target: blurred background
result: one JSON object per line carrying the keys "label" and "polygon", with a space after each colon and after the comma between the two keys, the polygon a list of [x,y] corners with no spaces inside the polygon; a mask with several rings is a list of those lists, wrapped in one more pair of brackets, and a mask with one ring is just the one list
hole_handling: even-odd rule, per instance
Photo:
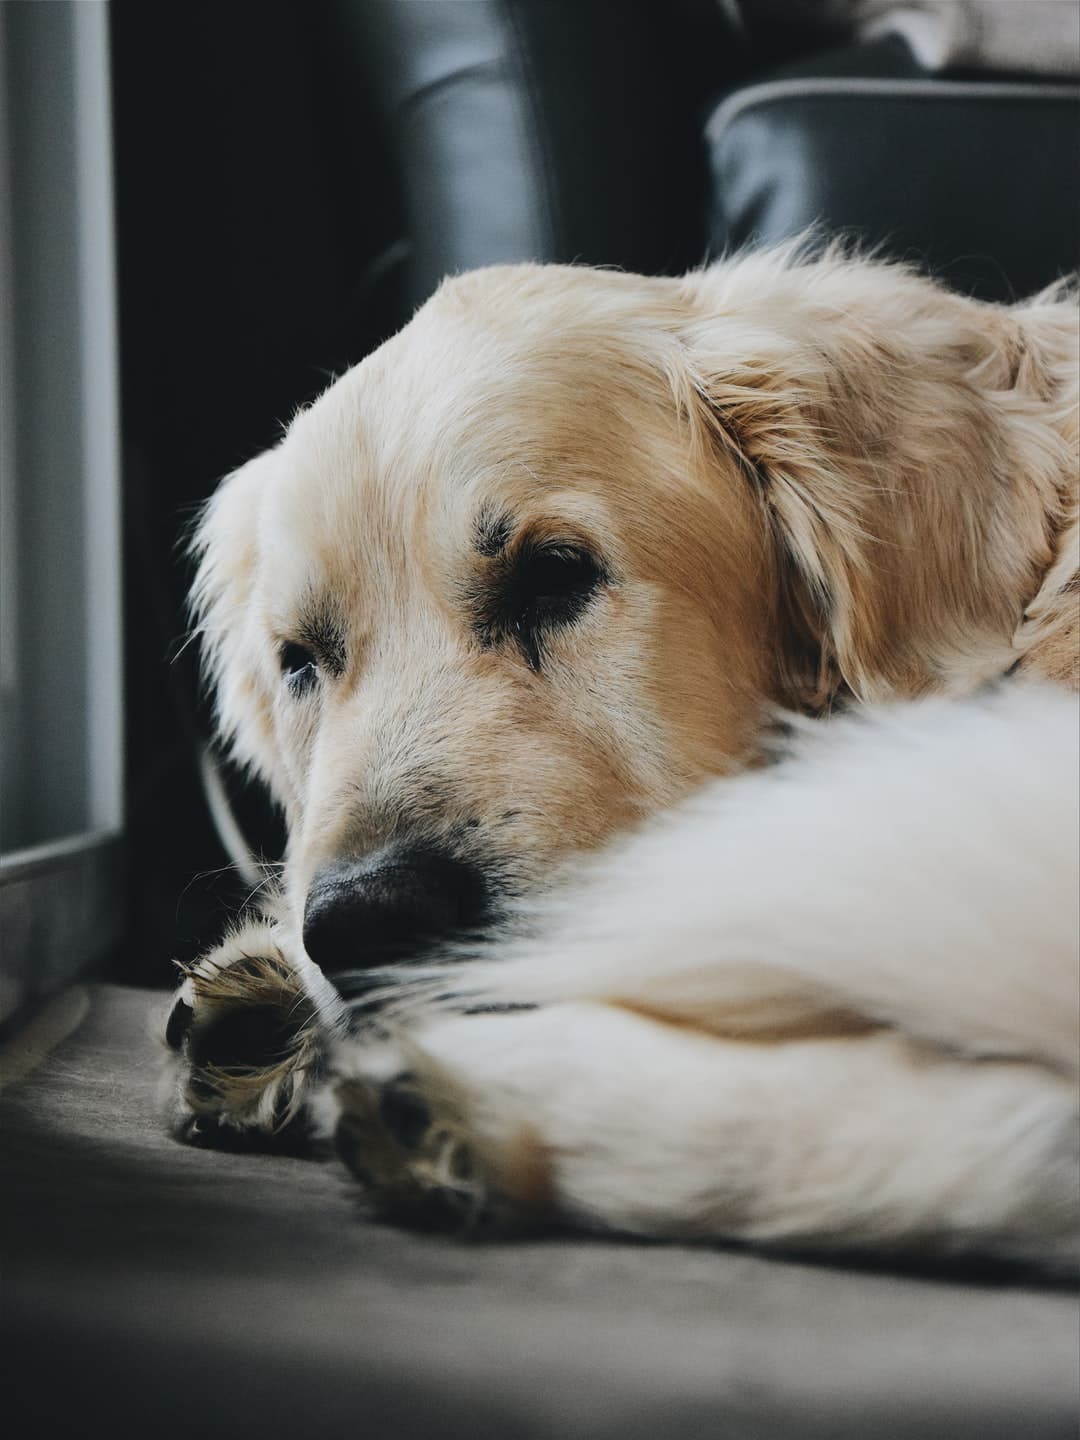
{"label": "blurred background", "polygon": [[1025,294],[1057,278],[1080,260],[1080,196],[1075,171],[1080,125],[1080,6],[1061,0],[536,0],[6,0],[0,7],[0,542],[2,549],[0,800],[0,1022],[87,964],[142,984],[172,983],[172,961],[203,949],[251,887],[232,863],[248,849],[275,859],[282,834],[267,800],[213,752],[193,647],[186,648],[184,531],[222,474],[274,441],[293,411],[400,326],[448,272],[508,259],[575,261],[672,274],[740,246],[778,241],[812,224],[874,243],[990,300]]}

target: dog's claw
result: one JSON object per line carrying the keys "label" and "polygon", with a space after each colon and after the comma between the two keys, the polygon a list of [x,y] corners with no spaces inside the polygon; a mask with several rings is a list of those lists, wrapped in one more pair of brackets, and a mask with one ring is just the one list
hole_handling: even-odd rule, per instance
{"label": "dog's claw", "polygon": [[185,999],[179,997],[173,1005],[166,1023],[165,1040],[170,1049],[178,1052],[182,1050],[185,1041],[192,1027],[195,1012]]}

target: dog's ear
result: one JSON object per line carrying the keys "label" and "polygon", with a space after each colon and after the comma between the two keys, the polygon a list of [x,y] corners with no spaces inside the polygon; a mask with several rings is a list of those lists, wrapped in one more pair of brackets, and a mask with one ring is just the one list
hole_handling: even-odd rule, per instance
{"label": "dog's ear", "polygon": [[202,510],[193,533],[190,550],[197,566],[188,604],[199,641],[204,676],[213,693],[219,734],[239,762],[270,780],[274,763],[268,678],[260,673],[258,658],[263,648],[256,637],[252,602],[257,562],[257,518],[261,494],[276,463],[276,452],[272,450],[256,457],[225,478]]}
{"label": "dog's ear", "polygon": [[688,280],[694,317],[682,334],[689,365],[681,408],[692,411],[699,434],[725,464],[736,464],[758,495],[774,542],[780,681],[787,702],[809,709],[822,708],[845,688],[862,699],[919,692],[957,678],[974,682],[1008,663],[1011,638],[1047,558],[1052,514],[1071,461],[1066,442],[1046,421],[1045,376],[1025,339],[1029,330],[1012,311],[959,297],[903,268],[829,255],[808,264],[766,254],[722,265]]}
{"label": "dog's ear", "polygon": [[[836,433],[827,430],[828,387],[818,355],[803,356],[783,331],[748,325],[738,318],[707,315],[687,335],[690,390],[679,406],[692,417],[699,456],[737,467],[743,481],[758,497],[770,536],[775,572],[779,679],[785,703],[813,713],[826,708],[845,685],[859,688],[861,665],[851,640],[859,581],[870,565],[870,538],[849,464],[840,463]],[[863,613],[862,626],[873,624],[875,616]]]}

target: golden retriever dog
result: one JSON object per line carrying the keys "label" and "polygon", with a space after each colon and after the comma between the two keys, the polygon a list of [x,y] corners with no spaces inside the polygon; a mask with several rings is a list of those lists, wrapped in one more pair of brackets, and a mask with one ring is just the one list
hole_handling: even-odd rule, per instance
{"label": "golden retriever dog", "polygon": [[541,265],[487,269],[450,279],[401,331],[295,418],[280,444],[227,478],[201,518],[195,605],[224,739],[284,808],[290,838],[277,895],[188,971],[166,1027],[177,1062],[178,1130],[201,1144],[329,1133],[382,1212],[420,1222],[550,1222],[658,1236],[944,1255],[967,1251],[1075,1267],[1078,1230],[1078,354],[1077,306],[1066,286],[1006,308],[965,299],[900,266],[797,246],[738,257],[680,279]]}

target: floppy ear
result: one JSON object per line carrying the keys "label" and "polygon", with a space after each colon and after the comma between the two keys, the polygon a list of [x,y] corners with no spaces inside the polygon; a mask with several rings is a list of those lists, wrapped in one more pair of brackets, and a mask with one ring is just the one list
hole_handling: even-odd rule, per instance
{"label": "floppy ear", "polygon": [[1013,634],[1047,564],[1063,478],[1076,464],[1047,404],[1045,369],[1034,358],[1020,314],[961,298],[905,269],[834,254],[800,264],[789,253],[751,255],[690,278],[694,317],[683,332],[698,423],[718,452],[737,462],[758,494],[774,539],[782,688],[789,703],[820,709],[845,687],[863,700],[982,679],[1007,667]]}
{"label": "floppy ear", "polygon": [[271,783],[275,766],[271,714],[272,699],[267,678],[260,672],[259,657],[263,648],[256,636],[252,603],[257,560],[256,527],[260,496],[277,457],[273,450],[256,457],[225,478],[202,510],[190,549],[198,564],[189,602],[200,644],[203,673],[214,695],[218,731],[236,759]]}

